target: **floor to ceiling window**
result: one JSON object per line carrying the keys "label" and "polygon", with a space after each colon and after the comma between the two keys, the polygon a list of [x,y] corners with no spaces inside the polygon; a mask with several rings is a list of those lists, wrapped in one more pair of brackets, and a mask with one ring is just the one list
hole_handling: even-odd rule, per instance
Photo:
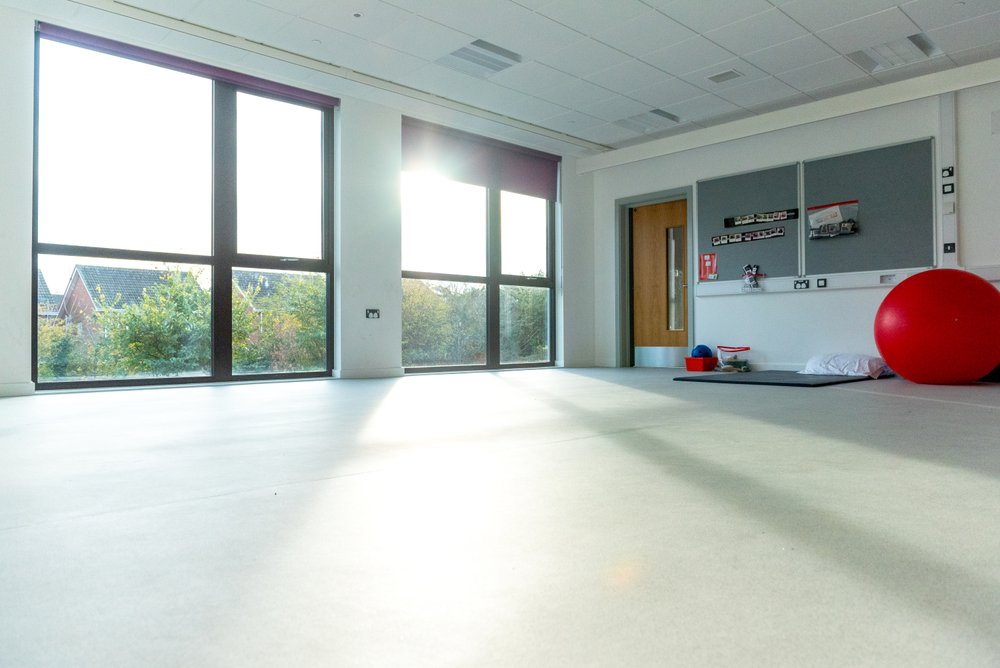
{"label": "floor to ceiling window", "polygon": [[48,25],[38,25],[35,242],[36,296],[35,379],[40,387],[171,382],[329,374],[332,349],[328,331],[332,270],[331,236],[333,121],[335,99]]}
{"label": "floor to ceiling window", "polygon": [[406,119],[403,128],[402,219],[403,340],[402,345],[403,364],[409,371],[552,365],[554,343],[554,209],[557,193],[558,157]]}

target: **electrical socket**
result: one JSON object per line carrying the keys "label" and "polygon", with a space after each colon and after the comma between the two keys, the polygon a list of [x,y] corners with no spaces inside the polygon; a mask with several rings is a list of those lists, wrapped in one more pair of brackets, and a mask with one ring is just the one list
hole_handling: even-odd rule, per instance
{"label": "electrical socket", "polygon": [[366,319],[380,319],[380,309],[375,309],[370,308],[366,310]]}
{"label": "electrical socket", "polygon": [[807,279],[800,280],[795,280],[793,286],[795,290],[808,289],[810,285],[810,281]]}

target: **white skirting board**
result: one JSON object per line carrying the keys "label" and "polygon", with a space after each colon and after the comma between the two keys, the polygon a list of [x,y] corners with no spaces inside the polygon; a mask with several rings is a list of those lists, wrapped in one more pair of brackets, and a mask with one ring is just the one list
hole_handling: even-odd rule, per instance
{"label": "white skirting board", "polygon": [[25,396],[33,394],[35,390],[34,383],[30,382],[23,382],[21,383],[0,383],[0,397],[6,397]]}

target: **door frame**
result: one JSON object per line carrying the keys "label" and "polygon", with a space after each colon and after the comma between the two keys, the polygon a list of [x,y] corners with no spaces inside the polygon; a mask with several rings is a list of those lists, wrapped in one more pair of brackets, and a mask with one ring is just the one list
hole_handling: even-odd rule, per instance
{"label": "door frame", "polygon": [[688,346],[693,339],[694,327],[694,288],[696,279],[693,273],[697,266],[694,261],[694,186],[678,188],[622,198],[615,200],[615,269],[617,286],[615,315],[616,319],[616,367],[633,367],[635,362],[635,353],[632,330],[632,249],[631,218],[632,210],[637,207],[681,200],[687,200],[687,264],[689,273],[687,290],[688,304]]}

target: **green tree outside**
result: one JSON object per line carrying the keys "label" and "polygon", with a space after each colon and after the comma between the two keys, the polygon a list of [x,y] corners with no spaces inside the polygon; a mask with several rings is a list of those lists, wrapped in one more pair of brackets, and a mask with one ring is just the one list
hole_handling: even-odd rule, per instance
{"label": "green tree outside", "polygon": [[[110,297],[97,288],[97,310],[88,323],[78,323],[50,317],[39,317],[37,342],[38,378],[43,381],[207,375],[211,372],[211,292],[200,285],[197,273],[165,270],[158,283],[145,289],[139,302],[121,305],[119,295]],[[235,373],[266,373],[322,370],[326,369],[326,278],[321,274],[274,274],[276,286],[265,296],[257,285],[233,287],[233,367]]]}

